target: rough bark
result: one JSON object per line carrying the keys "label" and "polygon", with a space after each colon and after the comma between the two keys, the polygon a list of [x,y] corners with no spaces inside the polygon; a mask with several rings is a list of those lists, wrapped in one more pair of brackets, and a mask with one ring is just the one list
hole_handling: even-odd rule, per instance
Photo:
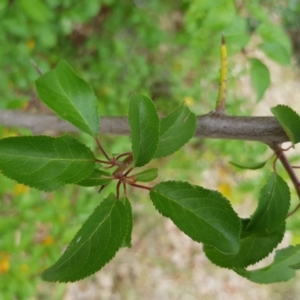
{"label": "rough bark", "polygon": [[[278,144],[289,141],[289,139],[283,130],[281,126],[275,117],[254,117],[230,116],[211,113],[209,114],[197,117],[197,128],[195,136],[202,138],[231,139],[254,141],[262,142],[269,145]],[[38,134],[56,132],[78,132],[78,129],[69,123],[60,119],[53,115],[41,115],[18,111],[0,110],[0,124],[9,127],[19,127],[28,128],[32,130],[34,134]],[[130,133],[130,129],[128,125],[126,117],[102,117],[100,133],[112,135],[126,135]]]}

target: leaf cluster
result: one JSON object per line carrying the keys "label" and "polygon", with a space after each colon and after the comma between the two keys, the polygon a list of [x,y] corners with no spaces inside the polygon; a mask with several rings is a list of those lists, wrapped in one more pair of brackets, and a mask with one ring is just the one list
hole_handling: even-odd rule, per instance
{"label": "leaf cluster", "polygon": [[[37,136],[11,137],[0,140],[0,168],[3,174],[16,181],[41,190],[53,191],[67,184],[76,184],[80,186],[101,186],[99,192],[113,181],[117,181],[115,194],[111,194],[99,204],[79,230],[66,250],[54,265],[44,271],[42,276],[45,280],[65,282],[79,280],[92,274],[99,270],[116,255],[117,251],[123,246],[130,247],[133,222],[131,205],[126,194],[126,186],[150,190],[149,196],[156,210],[165,217],[170,218],[177,227],[195,241],[204,244],[204,253],[216,265],[230,269],[255,282],[266,283],[289,280],[299,267],[300,260],[298,246],[280,250],[270,266],[261,270],[249,271],[246,268],[267,256],[282,240],[285,230],[285,221],[290,205],[290,192],[287,184],[278,174],[272,173],[260,192],[257,208],[249,219],[241,219],[234,210],[229,200],[219,193],[187,182],[173,181],[163,181],[150,188],[139,183],[153,181],[157,175],[157,169],[147,169],[130,174],[135,168],[144,167],[153,159],[170,155],[184,146],[194,135],[196,128],[196,116],[183,104],[163,118],[159,118],[155,104],[149,97],[134,93],[129,100],[128,120],[131,130],[132,151],[109,157],[97,136],[100,125],[96,97],[89,84],[79,77],[66,62],[62,60],[55,69],[41,76],[36,82],[37,92],[41,100],[63,119],[67,120],[83,132],[93,137],[104,159],[98,159],[96,154],[78,140],[68,135],[57,137]],[[294,128],[300,124],[299,116],[292,110],[284,105],[271,109],[294,144],[300,141],[298,133]],[[251,170],[263,167],[265,163],[248,166]],[[114,169],[111,173],[102,166]],[[124,196],[119,192],[122,186],[124,190]],[[263,279],[263,274],[268,274],[268,279]],[[279,272],[282,267],[284,272]]]}
{"label": "leaf cluster", "polygon": [[[129,184],[136,185],[136,182],[146,182],[154,180],[157,176],[157,169],[148,169],[129,176],[129,170],[125,169],[130,165],[133,156],[133,168],[144,166],[155,157],[161,157],[169,155],[181,148],[194,134],[196,127],[196,117],[183,104],[170,114],[160,120],[155,106],[151,99],[142,95],[135,94],[130,97],[128,119],[132,132],[132,154],[125,153],[102,162],[117,168],[112,174],[101,168],[102,164],[95,166],[98,162],[94,153],[78,140],[68,135],[64,135],[59,137],[37,136],[11,137],[0,140],[0,167],[3,174],[16,181],[44,191],[52,191],[71,183],[83,186],[99,186],[103,188],[114,180],[119,180],[119,184]],[[121,246],[131,246],[132,217],[131,207],[127,198],[121,199],[117,184],[117,195],[112,194],[99,205],[83,225],[61,258],[51,267],[43,273],[43,279],[50,281],[75,281],[90,275],[103,267],[116,253]],[[100,141],[96,138],[100,127],[96,97],[89,84],[79,77],[65,61],[61,61],[55,69],[44,74],[36,82],[36,89],[40,99],[60,117],[70,122],[80,130],[94,137],[100,146]],[[127,157],[124,161],[120,160],[122,156]],[[101,145],[100,149],[107,156]]]}

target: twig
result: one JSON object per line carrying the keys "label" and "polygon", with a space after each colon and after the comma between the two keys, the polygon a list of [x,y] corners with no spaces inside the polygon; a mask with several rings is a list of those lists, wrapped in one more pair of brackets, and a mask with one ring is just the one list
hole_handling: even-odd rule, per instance
{"label": "twig", "polygon": [[[281,162],[286,171],[290,178],[294,186],[300,202],[300,183],[293,169],[284,153],[284,152],[280,145],[273,145],[272,149],[273,149],[276,155]],[[293,210],[286,216],[288,217],[295,213],[300,207],[300,203],[299,203],[294,210]]]}
{"label": "twig", "polygon": [[42,76],[43,74],[43,72],[39,67],[36,62],[32,59],[31,59],[30,63],[31,61],[31,63],[34,67],[38,73],[38,74]]}
{"label": "twig", "polygon": [[294,214],[300,207],[300,203],[298,203],[298,204],[291,212],[287,214],[287,218]]}
{"label": "twig", "polygon": [[138,184],[134,183],[129,183],[129,185],[143,189],[145,189],[151,191],[152,187],[150,187]]}
{"label": "twig", "polygon": [[105,151],[100,142],[97,138],[94,138],[96,142],[98,147],[107,160],[108,161],[110,161],[110,159],[106,152]]}

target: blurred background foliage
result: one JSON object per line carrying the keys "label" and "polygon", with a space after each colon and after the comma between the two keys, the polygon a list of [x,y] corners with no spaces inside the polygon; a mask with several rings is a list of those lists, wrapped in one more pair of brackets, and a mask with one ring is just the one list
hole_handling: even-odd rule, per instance
{"label": "blurred background foliage", "polygon": [[[251,115],[255,103],[261,100],[270,85],[272,75],[261,56],[256,55],[257,51],[276,63],[286,67],[295,67],[300,61],[300,3],[296,0],[271,1],[265,0],[244,1],[240,0],[185,0],[161,1],[131,0],[91,0],[87,1],[63,0],[0,0],[0,96],[0,109],[15,109],[39,113],[51,113],[38,100],[34,90],[34,81],[38,76],[34,63],[44,72],[50,70],[62,59],[67,60],[80,76],[91,83],[99,100],[99,111],[101,115],[126,115],[128,97],[134,92],[147,94],[153,99],[161,115],[171,112],[179,103],[185,102],[196,114],[205,114],[213,109],[217,95],[220,61],[219,49],[221,34],[225,34],[228,47],[229,67],[228,114]],[[56,285],[50,292],[40,283],[39,274],[47,266],[54,262],[88,215],[98,203],[100,198],[94,189],[71,187],[49,194],[29,189],[0,176],[0,299],[61,299],[64,292],[64,285]],[[187,180],[206,187],[218,189],[235,204],[255,198],[272,167],[272,161],[264,171],[241,172],[228,164],[228,160],[260,161],[271,156],[266,146],[256,143],[233,141],[206,141],[194,139],[182,151],[178,151],[174,156],[152,164],[161,168],[161,179]],[[128,137],[103,137],[104,143],[113,154],[128,151],[130,146]],[[249,74],[255,101],[243,98],[238,91],[241,76]],[[296,216],[288,223],[294,234],[294,242],[300,241],[300,218]],[[2,137],[31,133],[21,129],[7,129],[2,127],[0,133]],[[81,136],[82,140],[95,147],[89,137]],[[132,198],[141,196],[132,192]],[[146,210],[140,213],[148,215]]]}

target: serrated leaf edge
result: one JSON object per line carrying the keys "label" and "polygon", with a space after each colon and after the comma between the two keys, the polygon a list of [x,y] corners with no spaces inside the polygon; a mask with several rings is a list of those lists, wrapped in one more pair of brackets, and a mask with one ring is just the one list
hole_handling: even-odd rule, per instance
{"label": "serrated leaf edge", "polygon": [[[86,126],[89,130],[89,132],[86,131],[74,124],[69,120],[64,117],[64,115],[59,113],[54,110],[46,103],[42,100],[41,101],[48,107],[58,116],[62,119],[65,120],[83,132],[91,135],[92,136],[96,136],[98,133],[100,129],[100,118],[98,113],[98,127],[97,132],[94,133],[92,129],[86,119],[82,114],[80,110],[75,106],[73,102],[68,101],[68,104],[72,106],[75,110],[81,117],[83,121],[77,119],[80,123],[86,125]],[[84,83],[89,87],[96,99],[97,99],[95,92],[91,84],[78,75],[75,71],[68,63],[66,60],[60,60],[54,69],[50,70],[46,73],[44,74],[48,74],[52,73],[55,77],[56,82],[58,83],[61,88],[63,92],[63,94],[69,101],[69,97],[68,94],[66,94],[64,86],[62,86],[56,74],[57,70],[56,68],[63,64],[67,66],[80,81]],[[94,108],[97,112],[98,111],[98,107],[97,102]],[[36,91],[40,99],[39,93],[36,87]],[[35,81],[36,83],[42,76]]]}
{"label": "serrated leaf edge", "polygon": [[[173,155],[175,153],[185,146],[195,134],[195,133],[197,129],[197,118],[195,114],[191,111],[189,109],[189,113],[187,117],[185,118],[188,118],[190,114],[194,115],[195,117],[195,128],[193,133],[191,137],[178,149],[170,152],[169,154],[160,156],[155,156],[156,152],[155,151],[154,158],[161,158]],[[175,110],[170,113],[170,115],[173,113],[182,106],[185,104],[181,104],[183,105],[178,106]],[[160,122],[165,118],[169,116],[169,115],[168,115],[161,119],[160,118]],[[156,151],[157,151],[159,143],[159,141],[157,147]],[[161,137],[160,135],[159,140]]]}
{"label": "serrated leaf edge", "polygon": [[293,135],[291,131],[289,130],[287,130],[286,126],[282,124],[282,123],[277,117],[274,113],[273,110],[275,108],[281,108],[279,107],[287,108],[296,115],[299,119],[300,122],[300,115],[294,110],[289,106],[281,104],[278,105],[274,107],[271,107],[271,111],[280,124],[287,136],[289,138],[293,145],[296,143],[299,143],[299,141],[295,142],[293,140]]}
{"label": "serrated leaf edge", "polygon": [[[4,175],[6,177],[14,181],[15,182],[22,184],[31,188],[34,188],[40,191],[49,192],[55,191],[65,186],[72,184],[76,184],[82,180],[85,180],[83,179],[82,179],[78,181],[69,183],[65,183],[54,189],[46,189],[48,188],[43,189],[34,185],[29,185],[21,180],[19,181],[16,180],[5,173],[4,174],[3,170],[0,170],[0,173]],[[80,140],[68,134],[64,134],[64,135],[57,137],[53,137],[45,135],[39,135],[35,137],[44,137],[56,139],[64,136],[68,136],[73,138],[76,140],[83,146],[94,154],[91,149],[84,144],[79,141]],[[34,137],[36,136],[21,136],[21,138]],[[93,171],[93,170],[86,176],[88,177]],[[6,137],[9,138],[13,138],[11,137]],[[19,137],[14,137],[17,138]],[[0,140],[2,140],[1,138]]]}
{"label": "serrated leaf edge", "polygon": [[[43,277],[45,272],[55,264],[56,264],[59,259],[61,258],[64,253],[63,253],[57,261],[51,266],[43,271],[42,276],[43,280],[47,281],[48,282],[62,282],[66,283],[71,282],[75,282],[81,280],[90,276],[101,270],[103,268],[116,256],[117,252],[121,249],[122,243],[124,239],[126,236],[129,224],[129,220],[127,217],[126,224],[126,230],[123,238],[118,249],[113,253],[112,254],[111,258],[99,269],[95,271],[93,271],[75,280],[48,280]],[[75,235],[69,244],[68,247],[71,245],[72,241],[77,239],[79,234],[80,228]],[[102,203],[100,203],[89,216],[87,219],[90,217],[101,204]],[[108,218],[106,217],[101,224]],[[82,226],[86,223],[84,222]]]}
{"label": "serrated leaf edge", "polygon": [[[241,276],[249,281],[257,283],[262,285],[263,284],[269,284],[282,282],[286,282],[290,280],[292,278],[289,278],[285,280],[276,281],[270,282],[267,283],[263,282],[254,281],[249,278],[245,276],[240,275],[238,271],[239,270],[249,271],[244,268],[233,268],[232,270],[234,271]],[[296,246],[291,245],[286,248],[281,249],[277,249],[275,252],[275,256],[273,260],[270,264],[265,267],[257,269],[251,270],[250,271],[258,271],[266,268],[271,266],[274,262],[276,257],[277,252],[282,251],[280,250],[285,250],[291,247],[296,247],[300,245],[294,245]],[[294,269],[290,266],[287,267],[289,267],[295,271],[296,273],[296,269]]]}
{"label": "serrated leaf edge", "polygon": [[[273,180],[275,182],[277,182],[276,181],[278,177],[280,181],[281,179],[286,185],[286,183],[279,175],[275,173],[271,173],[271,175],[269,176],[267,181],[260,190],[259,197],[260,200],[264,195],[263,196],[263,192],[269,182],[271,178],[271,177],[275,176]],[[260,201],[258,203],[258,206],[251,216],[248,224],[246,229],[250,230],[248,231],[253,231],[253,229],[256,233],[255,229],[257,227],[253,226],[252,228],[248,229],[249,226],[254,215],[258,209]],[[291,204],[290,198],[291,200],[291,195],[290,190],[287,185],[289,196],[289,205],[287,209],[287,214]],[[267,209],[266,209],[260,219],[258,223],[260,223],[265,215],[267,214]],[[271,194],[273,195],[275,192],[275,185],[276,183],[274,183],[272,187],[272,190]],[[281,225],[282,224],[278,224],[278,228],[273,231],[274,233]],[[271,204],[272,203],[268,203],[268,209]],[[258,234],[260,232],[258,231],[257,231]],[[273,232],[269,232],[270,234]],[[283,221],[284,223],[284,220]],[[256,224],[257,226],[257,223]]]}
{"label": "serrated leaf edge", "polygon": [[[152,99],[149,97],[145,95],[137,93],[133,93],[135,94],[132,94],[130,98],[135,95],[139,95],[149,98],[152,102],[154,107],[157,114],[158,117],[158,114],[157,108]],[[157,151],[159,139],[158,140],[156,144],[156,148],[154,153],[150,161],[147,162],[137,166],[135,167],[142,167],[146,165],[148,163],[154,158],[156,157],[154,156],[156,151]],[[128,118],[128,122],[130,129],[130,135],[131,145],[132,143],[132,129],[130,125],[129,118],[129,105],[128,108],[128,114],[127,112]],[[159,116],[158,118],[158,129],[160,133],[160,121]],[[133,154],[133,160],[134,158],[134,152]]]}
{"label": "serrated leaf edge", "polygon": [[[277,244],[267,253],[262,257],[258,260],[245,265],[245,266],[238,268],[245,268],[255,264],[261,261],[270,255],[283,239],[284,237],[285,231],[284,229],[279,237]],[[213,261],[205,254],[205,255],[209,261],[215,265],[224,269],[233,270],[238,267],[233,267],[231,268],[227,266],[223,266],[220,264]],[[257,235],[260,236],[265,236],[263,235]],[[210,245],[209,245],[207,246],[214,247]],[[218,249],[216,250],[220,252]],[[250,236],[245,237],[246,238]],[[254,233],[253,235],[255,235]]]}
{"label": "serrated leaf edge", "polygon": [[[232,207],[230,202],[224,195],[219,192],[214,190],[207,189],[200,186],[200,188],[202,188],[209,191],[217,194],[221,196],[230,206],[231,207]],[[182,181],[178,181],[171,180],[162,182],[164,183],[184,183],[189,185],[194,189],[199,186],[197,186],[192,184],[188,182]],[[177,228],[177,226],[170,217],[169,217],[159,210],[157,206],[152,202],[156,210],[163,216],[170,219],[175,225]],[[183,232],[190,238],[194,241],[203,244],[203,242],[197,240],[191,237],[183,231],[178,227],[182,232]],[[239,236],[241,235],[242,227],[241,225],[239,228]],[[232,210],[237,217],[238,217],[238,215],[234,209],[232,208]],[[210,246],[213,247],[216,247],[212,245],[208,245]],[[213,226],[210,226],[216,230]],[[156,185],[159,185],[161,182],[160,183]],[[152,191],[151,189],[150,194]],[[222,252],[219,250],[218,250],[218,251]],[[162,195],[161,193],[160,195]],[[150,197],[151,199],[151,196]]]}

